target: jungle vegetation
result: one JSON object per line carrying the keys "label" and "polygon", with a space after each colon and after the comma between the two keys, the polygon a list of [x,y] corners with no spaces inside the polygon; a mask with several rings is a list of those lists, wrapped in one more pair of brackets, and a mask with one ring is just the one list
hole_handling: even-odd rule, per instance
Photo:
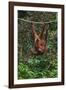
{"label": "jungle vegetation", "polygon": [[[57,21],[57,13],[55,12],[46,12],[30,11],[20,11],[19,9],[18,14],[18,79],[28,79],[43,78],[56,78],[58,73],[57,72],[57,68],[58,70],[57,66],[58,62],[57,61],[57,22],[50,23],[49,24],[48,32],[47,41],[48,52],[43,54],[44,55],[31,55],[29,59],[28,58],[28,63],[25,63],[25,57],[27,58],[26,56],[30,48],[31,48],[35,45],[34,44],[32,36],[31,23],[28,23],[24,21],[23,21],[19,19],[23,19],[31,21],[42,22],[40,21],[45,22],[47,22],[56,20]],[[40,32],[42,29],[42,25],[40,24],[35,24],[36,32]]]}

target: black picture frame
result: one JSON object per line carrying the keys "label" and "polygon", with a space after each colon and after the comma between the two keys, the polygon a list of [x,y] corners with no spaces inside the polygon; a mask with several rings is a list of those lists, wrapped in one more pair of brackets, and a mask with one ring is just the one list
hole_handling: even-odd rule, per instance
{"label": "black picture frame", "polygon": [[[9,2],[9,88],[18,88],[31,87],[46,86],[62,85],[64,85],[64,5],[56,4],[45,4],[41,3],[43,4],[37,3],[32,3],[18,2]],[[61,24],[62,22],[61,27],[61,32],[62,30],[61,34],[61,38],[62,42],[61,41],[62,46],[61,51],[61,61],[62,59],[61,64],[62,68],[61,69],[61,82],[52,82],[48,83],[50,82],[44,83],[35,83],[31,84],[33,83],[29,84],[14,84],[14,6],[24,6],[31,7],[29,6],[34,7],[40,7],[45,8],[43,7],[50,8],[57,8],[61,9]]]}

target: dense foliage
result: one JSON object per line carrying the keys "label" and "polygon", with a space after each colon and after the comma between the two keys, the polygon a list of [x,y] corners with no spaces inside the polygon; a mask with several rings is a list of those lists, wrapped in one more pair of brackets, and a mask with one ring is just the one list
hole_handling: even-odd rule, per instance
{"label": "dense foliage", "polygon": [[[28,63],[25,63],[24,61],[27,54],[30,48],[34,46],[34,44],[32,36],[31,23],[28,23],[23,21],[19,19],[18,20],[18,79],[27,79],[31,78],[29,79],[34,78],[53,78],[57,77],[57,22],[51,23],[50,23],[48,31],[48,42],[47,44],[48,48],[48,52],[46,54],[40,55],[33,55],[28,59]],[[38,21],[36,22],[44,21],[42,22],[57,20],[57,13],[55,12],[41,12],[33,11],[35,12],[31,11],[18,11],[18,18],[27,19],[25,20]],[[42,25],[40,24],[35,24],[36,31],[39,32],[42,30]]]}

